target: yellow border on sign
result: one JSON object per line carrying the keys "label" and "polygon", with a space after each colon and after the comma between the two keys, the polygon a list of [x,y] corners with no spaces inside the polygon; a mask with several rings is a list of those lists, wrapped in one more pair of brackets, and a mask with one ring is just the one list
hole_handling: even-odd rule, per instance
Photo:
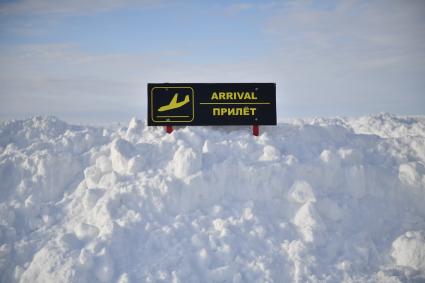
{"label": "yellow border on sign", "polygon": [[263,105],[272,104],[269,102],[204,102],[202,103],[201,101],[200,105]]}
{"label": "yellow border on sign", "polygon": [[[179,87],[175,86],[165,86],[163,87],[153,87],[151,90],[151,115],[152,121],[160,123],[180,122],[191,122],[193,121],[195,117],[194,106],[194,90],[192,87],[188,86],[183,86]],[[192,91],[192,119],[190,120],[178,120],[180,121],[175,120],[169,121],[159,120],[155,120],[154,117],[153,98],[154,90],[157,89],[175,89],[177,88],[181,88],[179,89],[186,88],[191,89]]]}

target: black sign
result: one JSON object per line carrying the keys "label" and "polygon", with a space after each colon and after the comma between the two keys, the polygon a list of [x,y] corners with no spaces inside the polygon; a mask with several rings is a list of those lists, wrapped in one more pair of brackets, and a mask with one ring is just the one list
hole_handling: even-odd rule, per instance
{"label": "black sign", "polygon": [[276,125],[276,83],[271,83],[167,83],[163,84],[148,84],[148,126],[167,125]]}

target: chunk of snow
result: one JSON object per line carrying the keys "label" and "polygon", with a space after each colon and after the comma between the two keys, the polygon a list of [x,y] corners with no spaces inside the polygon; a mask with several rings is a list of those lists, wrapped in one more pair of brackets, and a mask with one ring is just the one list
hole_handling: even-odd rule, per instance
{"label": "chunk of snow", "polygon": [[123,139],[117,139],[112,142],[111,147],[111,158],[112,166],[113,170],[121,174],[123,174],[127,173],[128,165],[129,160],[133,157],[135,150],[135,149],[131,143]]}
{"label": "chunk of snow", "polygon": [[420,176],[417,171],[417,168],[415,163],[404,163],[399,166],[399,178],[402,183],[412,186],[416,187],[420,185],[422,180]]}
{"label": "chunk of snow", "polygon": [[409,231],[399,237],[393,242],[392,247],[392,251],[391,255],[395,261],[397,265],[408,267],[418,270],[425,273],[425,241],[424,232],[418,231]]}
{"label": "chunk of snow", "polygon": [[315,207],[311,201],[302,205],[300,209],[297,212],[294,218],[294,223],[298,228],[303,237],[304,241],[309,242],[314,242],[319,245],[323,244],[324,239],[325,237],[324,233],[326,229],[325,225]]}
{"label": "chunk of snow", "polygon": [[176,177],[180,178],[184,178],[191,175],[195,173],[201,169],[201,159],[200,155],[191,148],[186,148],[181,145],[176,151],[170,164],[170,168]]}
{"label": "chunk of snow", "polygon": [[290,192],[290,196],[293,201],[297,202],[302,204],[308,202],[315,202],[316,200],[313,189],[309,183],[305,181],[296,181],[292,186]]}

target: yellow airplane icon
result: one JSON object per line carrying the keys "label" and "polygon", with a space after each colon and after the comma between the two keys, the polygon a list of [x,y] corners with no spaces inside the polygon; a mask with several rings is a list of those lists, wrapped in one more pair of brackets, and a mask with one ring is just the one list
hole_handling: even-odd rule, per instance
{"label": "yellow airplane icon", "polygon": [[182,107],[183,106],[188,103],[189,103],[190,100],[189,95],[186,95],[183,101],[179,102],[177,102],[178,97],[178,93],[176,93],[169,104],[161,107],[157,110],[160,112],[166,111]]}

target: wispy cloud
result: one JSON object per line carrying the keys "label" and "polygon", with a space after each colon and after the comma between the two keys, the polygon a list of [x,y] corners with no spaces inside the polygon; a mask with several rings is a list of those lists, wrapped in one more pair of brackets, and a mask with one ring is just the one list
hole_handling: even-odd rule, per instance
{"label": "wispy cloud", "polygon": [[268,23],[268,30],[276,34],[279,38],[279,48],[286,58],[295,53],[299,58],[302,53],[309,60],[314,59],[330,61],[335,60],[339,61],[349,68],[406,67],[405,63],[409,63],[409,67],[423,65],[425,61],[425,1],[363,1],[336,1],[334,6],[326,9],[317,5],[316,1],[304,1],[288,2],[281,5],[278,14]]}
{"label": "wispy cloud", "polygon": [[254,4],[250,3],[234,3],[236,4],[232,4],[227,7],[226,12],[232,14],[237,13],[251,9],[254,7]]}
{"label": "wispy cloud", "polygon": [[96,12],[103,12],[122,7],[131,5],[134,6],[149,6],[157,4],[161,1],[159,0],[144,0],[140,1],[132,0],[92,0],[88,1],[82,0],[73,0],[69,1],[65,0],[23,0],[19,1],[13,1],[0,3],[0,13],[6,14],[15,13],[51,14],[77,13],[82,14],[86,14]]}
{"label": "wispy cloud", "polygon": [[243,2],[231,3],[225,7],[225,13],[232,15],[247,11],[263,11],[270,10],[277,6],[277,2],[273,1],[261,1],[257,2]]}
{"label": "wispy cloud", "polygon": [[277,39],[271,53],[275,58],[276,63],[271,66],[281,74],[285,90],[286,102],[300,109],[308,109],[310,104],[316,113],[343,112],[347,114],[362,114],[373,111],[391,111],[405,113],[423,113],[420,107],[425,107],[424,84],[419,78],[425,74],[425,1],[398,1],[394,0],[384,1],[377,0],[369,1],[336,1],[329,5],[323,5],[316,1],[294,1],[282,3],[275,9],[276,13],[266,25],[266,32]]}
{"label": "wispy cloud", "polygon": [[146,83],[151,82],[177,82],[198,81],[211,82],[231,80],[236,81],[250,81],[255,73],[259,80],[267,80],[267,76],[262,75],[262,70],[266,70],[266,66],[260,68],[254,65],[241,62],[234,65],[230,64],[217,64],[187,63],[179,50],[160,51],[156,53],[146,54],[137,53],[131,54],[96,54],[83,51],[75,45],[67,44],[31,44],[18,46],[15,50],[3,49],[0,55],[0,83],[2,87],[0,91],[0,112],[7,113],[12,110],[19,116],[26,113],[41,114],[68,112],[88,114],[93,111],[111,112],[118,110],[128,113],[122,119],[137,115],[145,116],[145,108]]}

